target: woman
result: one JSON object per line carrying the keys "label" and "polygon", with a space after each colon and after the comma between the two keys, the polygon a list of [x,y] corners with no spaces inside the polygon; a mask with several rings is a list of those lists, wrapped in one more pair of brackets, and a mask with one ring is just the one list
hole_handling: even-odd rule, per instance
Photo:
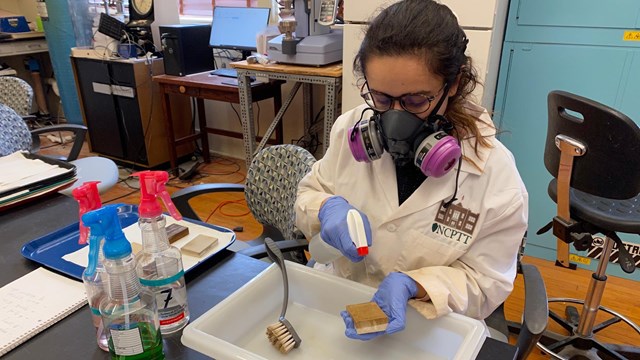
{"label": "woman", "polygon": [[[495,138],[496,130],[487,111],[468,100],[477,82],[470,58],[464,55],[468,40],[450,9],[431,0],[403,0],[385,9],[372,21],[354,63],[355,70],[362,79],[361,92],[367,104],[352,110],[339,117],[332,128],[331,145],[323,158],[315,163],[311,171],[300,183],[296,204],[297,226],[309,237],[319,232],[322,240],[345,255],[332,263],[332,271],[338,275],[379,288],[373,299],[390,318],[386,332],[356,335],[351,317],[343,311],[347,337],[369,339],[384,333],[392,333],[404,329],[407,302],[428,319],[455,312],[483,320],[507,298],[513,287],[518,250],[527,225],[527,194],[510,152]],[[351,209],[357,209],[363,218],[370,247],[366,258],[358,255],[346,225],[346,214]]]}

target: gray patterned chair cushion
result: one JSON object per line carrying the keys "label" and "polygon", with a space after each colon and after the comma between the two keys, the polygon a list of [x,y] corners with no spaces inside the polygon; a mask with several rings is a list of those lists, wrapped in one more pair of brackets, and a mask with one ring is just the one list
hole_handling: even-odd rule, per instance
{"label": "gray patterned chair cushion", "polygon": [[29,128],[25,122],[14,110],[7,106],[0,104],[0,156],[6,156],[16,151],[21,150],[29,151],[31,149],[32,141],[32,137]]}
{"label": "gray patterned chair cushion", "polygon": [[271,225],[278,229],[285,239],[294,239],[295,214],[294,205],[296,198],[298,183],[311,169],[316,160],[313,155],[303,148],[289,144],[285,145],[276,145],[265,148],[254,157],[248,170],[245,188],[245,197],[249,208],[258,222]]}
{"label": "gray patterned chair cushion", "polygon": [[19,116],[26,116],[30,114],[33,100],[33,91],[30,85],[25,81],[19,78],[12,76],[0,76],[0,103],[11,107]]}

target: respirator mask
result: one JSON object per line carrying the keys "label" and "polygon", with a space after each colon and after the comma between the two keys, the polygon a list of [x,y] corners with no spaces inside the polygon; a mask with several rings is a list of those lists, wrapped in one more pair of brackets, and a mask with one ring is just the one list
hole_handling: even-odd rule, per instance
{"label": "respirator mask", "polygon": [[461,148],[456,139],[449,134],[453,129],[452,124],[443,116],[437,114],[446,96],[448,86],[444,86],[444,94],[425,121],[409,111],[391,109],[381,112],[373,109],[374,115],[367,119],[361,119],[349,130],[348,139],[350,149],[355,159],[360,162],[370,162],[380,158],[385,151],[389,152],[397,166],[402,166],[412,162],[427,176],[436,177],[441,177],[450,171],[461,156]]}

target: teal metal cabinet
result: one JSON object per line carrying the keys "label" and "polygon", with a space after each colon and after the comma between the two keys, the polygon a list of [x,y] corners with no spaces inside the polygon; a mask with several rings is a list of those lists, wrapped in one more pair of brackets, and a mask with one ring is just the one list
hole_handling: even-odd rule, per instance
{"label": "teal metal cabinet", "polygon": [[[547,186],[551,178],[543,163],[544,146],[547,124],[547,93],[556,89],[569,91],[601,102],[622,111],[640,124],[640,41],[626,41],[624,37],[630,31],[640,32],[640,2],[636,0],[597,1],[593,0],[516,0],[511,3],[500,68],[494,112],[494,119],[501,130],[500,139],[513,153],[530,196],[529,226],[527,254],[551,260],[555,259],[555,239],[550,232],[540,236],[534,233],[550,221],[556,212],[555,204],[547,194]],[[631,275],[623,273],[618,266],[609,266],[610,273],[618,276],[640,280],[640,270]],[[639,236],[622,236],[625,242],[639,243]],[[597,261],[591,261],[590,265],[578,265],[595,269]],[[587,253],[577,253],[583,256]]]}

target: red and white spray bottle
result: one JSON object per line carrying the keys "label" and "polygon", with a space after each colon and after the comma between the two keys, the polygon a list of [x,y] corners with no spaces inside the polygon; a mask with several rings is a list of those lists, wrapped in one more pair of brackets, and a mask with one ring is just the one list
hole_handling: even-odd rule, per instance
{"label": "red and white spray bottle", "polygon": [[164,171],[143,171],[131,174],[140,178],[141,198],[139,208],[139,219],[138,223],[141,230],[143,248],[137,256],[137,262],[136,271],[142,285],[148,288],[155,293],[161,330],[163,335],[174,333],[185,327],[189,320],[189,312],[181,253],[179,249],[170,245],[166,231],[166,222],[158,197],[162,200],[172,217],[176,220],[182,219],[164,186],[168,180],[168,173]]}

